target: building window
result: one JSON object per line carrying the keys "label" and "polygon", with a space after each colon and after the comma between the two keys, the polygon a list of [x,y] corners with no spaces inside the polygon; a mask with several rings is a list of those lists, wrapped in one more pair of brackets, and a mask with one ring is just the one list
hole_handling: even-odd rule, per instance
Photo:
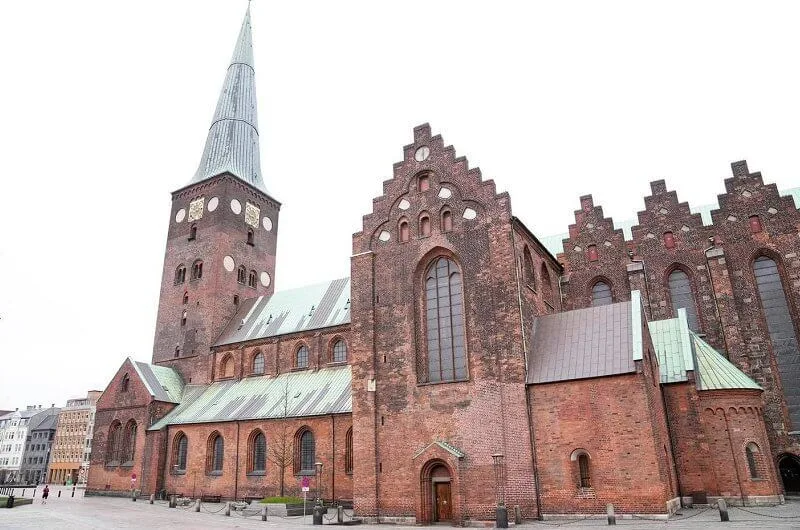
{"label": "building window", "polygon": [[430,188],[430,177],[426,174],[422,175],[418,178],[418,192],[427,192]]}
{"label": "building window", "polygon": [[592,287],[592,306],[598,306],[607,305],[613,303],[611,289],[609,285],[603,281],[597,281]]}
{"label": "building window", "polygon": [[238,283],[243,285],[246,283],[246,279],[247,273],[246,269],[243,265],[238,268],[237,275],[237,281]]}
{"label": "building window", "polygon": [[192,225],[190,229],[190,233],[188,239],[190,241],[195,240],[197,231],[196,225]]}
{"label": "building window", "polygon": [[184,292],[183,299],[182,301],[184,305],[188,304],[189,298],[188,291],[186,292]]}
{"label": "building window", "polygon": [[136,438],[137,426],[135,420],[130,420],[126,425],[124,434],[122,454],[120,458],[124,465],[132,465],[133,463],[135,452]]}
{"label": "building window", "polygon": [[195,280],[202,278],[203,270],[203,264],[202,260],[198,260],[194,262],[192,269],[192,279]]}
{"label": "building window", "polygon": [[410,238],[409,224],[408,224],[407,220],[403,219],[399,222],[399,238],[400,242],[409,242]]}
{"label": "building window", "polygon": [[753,234],[762,232],[763,228],[759,215],[754,215],[749,217],[749,224],[750,230]]}
{"label": "building window", "polygon": [[442,232],[447,232],[452,231],[453,227],[453,220],[452,213],[448,210],[444,210],[441,215],[441,228]]}
{"label": "building window", "polygon": [[218,432],[214,432],[209,438],[207,450],[207,472],[213,474],[221,474],[223,469],[224,447],[224,442],[222,437]]}
{"label": "building window", "polygon": [[301,345],[296,352],[295,361],[295,366],[298,368],[308,368],[309,352],[307,346]]}
{"label": "building window", "polygon": [[674,236],[672,232],[668,231],[663,234],[663,239],[664,245],[666,249],[673,249],[675,246],[675,241]]}
{"label": "building window", "polygon": [[238,306],[239,302],[239,297],[238,295],[234,295],[233,298],[233,303]]}
{"label": "building window", "polygon": [[580,478],[580,488],[590,488],[591,484],[589,470],[589,460],[588,455],[584,453],[578,456],[578,463]]}
{"label": "building window", "polygon": [[462,281],[460,271],[454,261],[444,257],[440,257],[434,261],[427,271],[425,278],[425,303],[427,350],[427,377],[423,378],[426,382],[438,382],[468,379],[463,311]]}
{"label": "building window", "polygon": [[353,473],[353,431],[351,426],[346,433],[345,446],[345,471],[348,475]]}
{"label": "building window", "polygon": [[184,283],[186,276],[186,267],[183,265],[179,265],[175,272],[175,277],[174,281],[175,285]]}
{"label": "building window", "polygon": [[234,361],[231,355],[227,355],[223,360],[221,364],[221,368],[220,372],[223,379],[232,378],[234,377]]}
{"label": "building window", "polygon": [[598,253],[596,245],[589,245],[587,249],[587,256],[589,261],[597,261],[599,256],[598,257]]}
{"label": "building window", "polygon": [[553,300],[553,293],[552,284],[547,266],[543,262],[541,269],[541,282],[543,294],[543,297],[545,301],[552,304]]}
{"label": "building window", "polygon": [[264,373],[264,366],[265,362],[264,360],[264,356],[261,352],[257,352],[253,358],[252,369],[252,374],[259,374],[259,375]]}
{"label": "building window", "polygon": [[187,316],[187,312],[185,309],[182,314],[181,323],[181,327],[185,327],[186,326]]}
{"label": "building window", "polygon": [[248,277],[248,286],[252,288],[256,288],[256,277],[257,279],[256,271],[252,270],[251,270]]}
{"label": "building window", "polygon": [[759,477],[759,472],[757,464],[757,456],[759,452],[759,448],[756,444],[751,442],[747,445],[745,449],[748,466],[750,477],[754,479]]}
{"label": "building window", "polygon": [[121,423],[118,421],[114,421],[109,430],[109,434],[107,438],[106,453],[106,464],[110,466],[119,465],[119,448],[121,429]]}
{"label": "building window", "polygon": [[252,229],[250,229],[249,231],[248,229],[247,240],[247,244],[251,246],[254,246],[254,233]]}
{"label": "building window", "polygon": [[679,308],[685,308],[687,317],[688,327],[694,331],[699,331],[699,324],[696,306],[689,277],[683,270],[677,269],[669,274],[668,282],[674,317],[677,317]]}
{"label": "building window", "polygon": [[266,437],[260,430],[256,430],[251,433],[248,455],[248,472],[262,474],[266,471],[267,449]]}
{"label": "building window", "polygon": [[315,471],[315,442],[313,433],[309,429],[304,427],[297,434],[295,438],[295,447],[294,470],[295,474],[313,474]]}
{"label": "building window", "polygon": [[180,346],[176,345],[174,352],[174,357],[176,358],[180,357]]}
{"label": "building window", "polygon": [[797,430],[800,425],[800,388],[796,375],[796,368],[800,363],[800,352],[790,309],[785,292],[783,283],[777,263],[768,257],[760,256],[753,262],[753,270],[774,356],[783,387],[789,415],[793,426],[792,430]]}
{"label": "building window", "polygon": [[332,362],[347,362],[347,346],[344,340],[340,339],[334,343],[332,350]]}
{"label": "building window", "polygon": [[431,232],[431,225],[429,216],[425,215],[420,217],[420,225],[419,223],[420,231],[420,236],[425,237],[430,236]]}
{"label": "building window", "polygon": [[130,379],[128,374],[125,374],[122,379],[120,389],[121,392],[127,392],[129,388],[129,383]]}
{"label": "building window", "polygon": [[535,289],[535,271],[532,256],[529,249],[526,244],[523,251],[523,269],[524,279],[526,284],[533,289]]}

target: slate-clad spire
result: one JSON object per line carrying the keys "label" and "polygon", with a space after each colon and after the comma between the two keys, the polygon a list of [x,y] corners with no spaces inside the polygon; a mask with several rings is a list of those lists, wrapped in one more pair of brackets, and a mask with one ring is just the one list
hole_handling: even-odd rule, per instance
{"label": "slate-clad spire", "polygon": [[251,34],[250,10],[249,5],[247,10],[221,92],[198,169],[190,183],[198,182],[226,172],[230,173],[267,193],[261,174],[255,81]]}

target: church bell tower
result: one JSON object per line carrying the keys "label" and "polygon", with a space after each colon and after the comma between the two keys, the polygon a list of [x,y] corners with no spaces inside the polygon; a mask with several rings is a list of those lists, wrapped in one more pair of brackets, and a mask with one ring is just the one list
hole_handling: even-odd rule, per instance
{"label": "church bell tower", "polygon": [[176,368],[187,383],[206,383],[211,381],[210,348],[244,299],[273,293],[278,220],[280,205],[267,191],[261,172],[250,11],[248,7],[218,101],[198,170],[187,185],[173,193],[153,352],[153,363]]}

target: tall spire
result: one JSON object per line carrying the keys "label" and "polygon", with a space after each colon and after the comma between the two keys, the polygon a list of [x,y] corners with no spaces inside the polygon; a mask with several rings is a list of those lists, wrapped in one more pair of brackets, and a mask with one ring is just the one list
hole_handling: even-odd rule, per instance
{"label": "tall spire", "polygon": [[199,182],[226,172],[231,174],[267,193],[261,174],[254,67],[251,34],[250,10],[249,5],[246,12],[208,134],[203,154],[197,171],[190,183]]}

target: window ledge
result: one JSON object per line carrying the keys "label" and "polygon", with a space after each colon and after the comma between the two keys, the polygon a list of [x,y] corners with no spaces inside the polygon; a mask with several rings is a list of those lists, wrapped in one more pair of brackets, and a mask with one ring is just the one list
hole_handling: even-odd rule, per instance
{"label": "window ledge", "polygon": [[765,481],[768,479],[761,477],[752,477],[751,476],[750,481],[756,482],[760,482]]}
{"label": "window ledge", "polygon": [[294,475],[299,477],[308,476],[314,476],[316,475],[316,471],[312,469],[313,470],[302,470],[298,472],[295,472]]}
{"label": "window ledge", "polygon": [[186,474],[186,470],[185,469],[183,470],[174,470],[170,473],[173,475],[184,475]]}
{"label": "window ledge", "polygon": [[293,367],[291,370],[292,372],[308,370],[310,368],[307,366],[303,367]]}
{"label": "window ledge", "polygon": [[443,381],[417,383],[417,387],[426,386],[433,386],[438,385],[458,383],[463,383],[468,382],[471,380],[468,378],[464,379],[459,379]]}
{"label": "window ledge", "polygon": [[333,361],[326,364],[329,366],[338,366],[347,365],[348,363],[348,361],[346,360],[344,361]]}
{"label": "window ledge", "polygon": [[123,463],[118,467],[123,467],[130,468],[134,465],[132,461],[128,461]]}
{"label": "window ledge", "polygon": [[211,472],[207,472],[207,476],[215,477],[216,476],[222,476],[223,472],[221,471],[209,471]]}
{"label": "window ledge", "polygon": [[254,477],[261,477],[266,476],[266,471],[251,471],[247,473],[247,476]]}

